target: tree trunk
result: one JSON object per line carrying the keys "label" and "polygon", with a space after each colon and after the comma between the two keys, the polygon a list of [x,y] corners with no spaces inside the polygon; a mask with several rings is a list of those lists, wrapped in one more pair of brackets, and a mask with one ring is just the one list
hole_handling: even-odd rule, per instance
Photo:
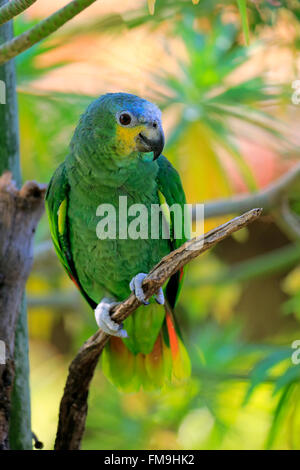
{"label": "tree trunk", "polygon": [[[34,230],[42,210],[42,190],[38,187],[35,198],[26,193],[25,195],[18,194],[10,183],[7,188],[7,177],[2,183],[0,206],[0,238],[3,242],[0,248],[0,339],[6,343],[6,365],[0,365],[0,449],[32,449],[30,404],[27,317],[24,290],[25,284],[30,268],[30,252],[33,234],[28,232],[29,239],[24,242],[23,250],[19,252],[21,239],[20,234],[16,234],[18,222],[24,218],[29,220],[23,220],[24,226],[18,229],[24,232],[26,226]],[[18,188],[21,184],[21,176],[19,154],[19,134],[15,68],[14,61],[10,61],[0,67],[1,92],[0,101],[0,176],[6,170],[10,171]],[[11,22],[0,26],[0,44],[13,37],[13,26]],[[19,266],[13,279],[9,264],[17,253]],[[8,206],[16,218],[15,220],[7,218],[7,212]],[[13,228],[12,237],[8,246],[6,243],[10,228]],[[28,210],[32,203],[34,207],[34,213],[30,214]],[[8,1],[0,0],[0,7]]]}

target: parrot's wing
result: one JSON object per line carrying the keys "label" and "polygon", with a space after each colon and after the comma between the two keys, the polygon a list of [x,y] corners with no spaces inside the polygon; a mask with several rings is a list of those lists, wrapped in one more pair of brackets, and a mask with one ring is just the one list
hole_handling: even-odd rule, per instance
{"label": "parrot's wing", "polygon": [[84,297],[93,309],[96,307],[96,303],[89,297],[81,285],[76,272],[69,241],[68,210],[68,203],[69,185],[64,164],[61,164],[55,172],[50,182],[47,190],[45,203],[48,216],[51,235],[56,252],[58,257],[69,276]]}
{"label": "parrot's wing", "polygon": [[[175,204],[179,204],[181,208],[181,222],[178,226],[175,219],[175,211],[169,211],[170,235],[171,250],[175,249],[182,245],[189,238],[189,234],[185,233],[189,225],[189,221],[185,221],[185,212],[184,208],[186,203],[185,193],[184,192],[179,174],[167,159],[162,154],[158,159],[159,170],[157,180],[161,204],[164,201],[169,207]],[[179,294],[183,279],[184,269],[182,268],[171,277],[166,289],[166,295],[172,309],[175,305]],[[175,237],[176,227],[180,228],[180,232]]]}

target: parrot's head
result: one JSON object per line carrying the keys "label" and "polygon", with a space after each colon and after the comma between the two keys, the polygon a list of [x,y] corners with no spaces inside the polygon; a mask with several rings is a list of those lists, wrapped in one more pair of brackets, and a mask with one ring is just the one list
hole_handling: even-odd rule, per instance
{"label": "parrot's head", "polygon": [[132,94],[120,93],[110,93],[102,96],[93,102],[82,117],[74,136],[76,142],[79,136],[82,143],[82,137],[91,144],[92,140],[99,149],[99,155],[104,154],[108,155],[118,160],[131,160],[140,156],[147,159],[154,160],[160,156],[164,146],[164,135],[161,120],[161,112],[157,106]]}

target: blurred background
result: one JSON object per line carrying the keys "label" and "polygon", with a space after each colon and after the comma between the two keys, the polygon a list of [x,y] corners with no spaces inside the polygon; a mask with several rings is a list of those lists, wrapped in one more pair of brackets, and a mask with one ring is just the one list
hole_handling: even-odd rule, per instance
{"label": "blurred background", "polygon": [[[80,115],[93,98],[105,92],[132,92],[157,103],[162,109],[167,145],[164,153],[179,170],[189,203],[209,201],[205,226],[207,231],[244,210],[229,205],[243,194],[267,194],[283,175],[299,175],[300,138],[299,134],[300,100],[292,83],[300,77],[300,6],[297,0],[248,0],[249,28],[235,1],[202,0],[195,6],[191,0],[156,0],[154,16],[149,15],[146,0],[103,0],[93,5],[49,39],[19,56],[17,60],[23,178],[48,182],[54,170],[67,154],[69,141]],[[177,311],[186,344],[192,359],[192,377],[187,384],[162,391],[122,395],[108,382],[98,366],[90,391],[89,412],[82,449],[300,449],[300,366],[291,363],[292,343],[300,338],[300,176],[276,198],[270,202],[270,209],[259,221],[219,244],[216,248],[190,264]],[[29,317],[33,430],[48,450],[53,448],[60,401],[70,361],[80,346],[96,329],[94,316],[65,274],[52,249],[47,221],[45,216],[40,224],[36,239],[34,267],[27,286]],[[67,2],[62,0],[40,0],[15,22],[15,32],[21,32]]]}

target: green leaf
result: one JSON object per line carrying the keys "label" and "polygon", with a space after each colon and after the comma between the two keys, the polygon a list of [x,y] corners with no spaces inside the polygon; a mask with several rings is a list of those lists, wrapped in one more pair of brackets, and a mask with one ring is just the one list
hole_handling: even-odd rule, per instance
{"label": "green leaf", "polygon": [[250,377],[251,377],[249,386],[244,398],[243,405],[245,406],[249,401],[255,389],[262,383],[267,380],[271,378],[270,373],[270,369],[287,359],[291,357],[291,350],[286,348],[277,350],[261,361],[254,367],[251,373]]}
{"label": "green leaf", "polygon": [[278,430],[281,429],[281,425],[282,421],[286,415],[285,412],[289,404],[289,399],[292,392],[294,388],[291,382],[283,391],[280,397],[274,412],[272,425],[271,426],[267,439],[265,446],[265,449],[269,450],[272,446],[276,437]]}
{"label": "green leaf", "polygon": [[288,368],[283,375],[282,374],[276,382],[276,384],[273,393],[274,395],[279,392],[282,388],[293,383],[298,382],[299,382],[300,376],[300,365],[295,365]]}

